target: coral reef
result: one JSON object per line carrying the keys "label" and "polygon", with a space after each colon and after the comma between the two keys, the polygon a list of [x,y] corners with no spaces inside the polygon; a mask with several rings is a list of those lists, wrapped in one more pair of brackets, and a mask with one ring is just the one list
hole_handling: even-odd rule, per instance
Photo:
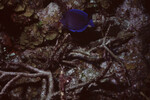
{"label": "coral reef", "polygon": [[[150,43],[149,39],[150,35],[149,9],[146,3],[149,1],[143,0],[1,0],[0,3],[0,100],[44,100],[136,100],[150,100],[150,77],[149,73],[150,57]],[[82,32],[72,32],[65,28],[60,21],[64,13],[70,9],[77,9],[82,10],[87,13],[94,23],[95,27],[88,26],[86,30]]]}

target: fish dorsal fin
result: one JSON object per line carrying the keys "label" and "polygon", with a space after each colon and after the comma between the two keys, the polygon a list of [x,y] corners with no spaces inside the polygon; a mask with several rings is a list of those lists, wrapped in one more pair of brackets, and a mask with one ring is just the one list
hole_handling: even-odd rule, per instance
{"label": "fish dorsal fin", "polygon": [[72,9],[68,11],[73,12],[74,12],[79,14],[83,16],[86,16],[87,18],[88,14],[83,11],[76,9]]}

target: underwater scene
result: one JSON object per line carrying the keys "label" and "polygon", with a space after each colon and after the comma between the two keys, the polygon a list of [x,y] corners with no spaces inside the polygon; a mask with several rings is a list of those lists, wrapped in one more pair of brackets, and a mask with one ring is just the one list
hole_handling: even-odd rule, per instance
{"label": "underwater scene", "polygon": [[0,100],[150,100],[150,0],[0,0]]}

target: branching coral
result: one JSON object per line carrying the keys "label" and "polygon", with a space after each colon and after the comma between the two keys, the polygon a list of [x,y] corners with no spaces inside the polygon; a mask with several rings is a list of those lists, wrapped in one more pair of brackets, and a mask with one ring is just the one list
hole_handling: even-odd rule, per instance
{"label": "branching coral", "polygon": [[[50,100],[53,90],[53,82],[52,73],[49,71],[45,71],[38,69],[26,64],[22,63],[7,63],[8,66],[7,66],[9,70],[9,66],[12,66],[16,65],[20,67],[22,67],[32,72],[34,72],[34,73],[18,72],[12,72],[4,71],[0,71],[1,77],[1,79],[5,79],[3,78],[10,76],[14,76],[10,81],[6,83],[6,84],[2,89],[0,93],[1,97],[2,96],[5,94],[6,94],[8,88],[16,82],[19,78],[24,77],[34,78],[35,77],[41,77],[43,81],[43,83],[42,90],[43,90],[41,94],[42,94],[41,97],[41,98],[45,98],[46,100]],[[48,87],[46,89],[45,87],[46,83]],[[47,80],[47,81],[45,80],[46,78]]]}
{"label": "branching coral", "polygon": [[[70,92],[74,91],[80,88],[90,87],[89,86],[90,84],[95,83],[99,84],[99,82],[103,80],[107,75],[107,78],[111,78],[112,76],[115,72],[111,72],[110,74],[110,70],[116,70],[117,66],[116,68],[112,68],[113,62],[119,63],[118,64],[118,68],[122,70],[123,70],[121,77],[125,77],[123,79],[125,83],[132,87],[126,66],[123,61],[114,54],[112,50],[108,49],[115,44],[115,46],[120,45],[125,41],[130,40],[128,39],[134,36],[130,35],[125,39],[123,39],[122,38],[122,37],[113,38],[115,37],[109,37],[108,34],[110,27],[109,25],[108,29],[105,34],[105,37],[99,39],[88,44],[90,45],[83,47],[75,45],[72,41],[72,38],[70,34],[64,34],[59,37],[58,38],[56,43],[53,47],[51,52],[47,59],[45,56],[43,59],[46,60],[44,70],[40,69],[34,67],[24,63],[6,62],[1,62],[1,66],[5,67],[5,70],[1,69],[0,72],[1,76],[0,77],[1,80],[5,78],[6,77],[12,77],[3,87],[0,93],[2,98],[11,86],[17,82],[20,78],[24,77],[31,78],[40,77],[42,83],[41,88],[41,93],[40,100],[47,100],[54,99],[59,95],[60,95],[62,100],[67,99],[67,93]],[[67,66],[78,67],[78,66],[75,61],[82,61],[89,64],[92,64],[92,67],[96,69],[100,74],[96,75],[97,76],[93,78],[81,83],[69,86],[64,82],[67,82],[68,78],[64,78],[66,77],[65,70]],[[60,69],[61,67],[60,76],[62,72],[63,73],[65,74],[58,78],[60,79],[59,84],[61,84],[59,88],[63,90],[53,92],[54,87],[59,87],[56,85],[54,85],[52,74],[56,70]],[[13,66],[18,66],[18,68],[23,68],[23,71],[19,71],[13,72],[15,71],[10,71],[8,70],[12,70]],[[107,63],[105,67],[106,68],[98,68],[103,61],[106,61]],[[98,52],[101,48],[103,52],[103,54],[99,54]],[[71,79],[72,81],[71,76],[67,76]],[[121,38],[123,42],[120,42]],[[82,94],[82,91],[78,92]],[[95,89],[93,92],[96,91]],[[122,81],[122,79],[119,80]],[[103,92],[106,90],[102,91]]]}

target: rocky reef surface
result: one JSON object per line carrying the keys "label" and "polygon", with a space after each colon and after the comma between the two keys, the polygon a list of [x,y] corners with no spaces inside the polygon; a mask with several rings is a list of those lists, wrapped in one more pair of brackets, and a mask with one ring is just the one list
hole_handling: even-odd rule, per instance
{"label": "rocky reef surface", "polygon": [[[150,73],[149,75],[150,67],[150,16],[149,0],[1,0],[0,3],[0,100],[75,100],[150,100]],[[72,32],[65,28],[63,26],[60,21],[64,13],[70,9],[78,9],[86,12],[92,19],[95,27],[88,27],[84,32]]]}

